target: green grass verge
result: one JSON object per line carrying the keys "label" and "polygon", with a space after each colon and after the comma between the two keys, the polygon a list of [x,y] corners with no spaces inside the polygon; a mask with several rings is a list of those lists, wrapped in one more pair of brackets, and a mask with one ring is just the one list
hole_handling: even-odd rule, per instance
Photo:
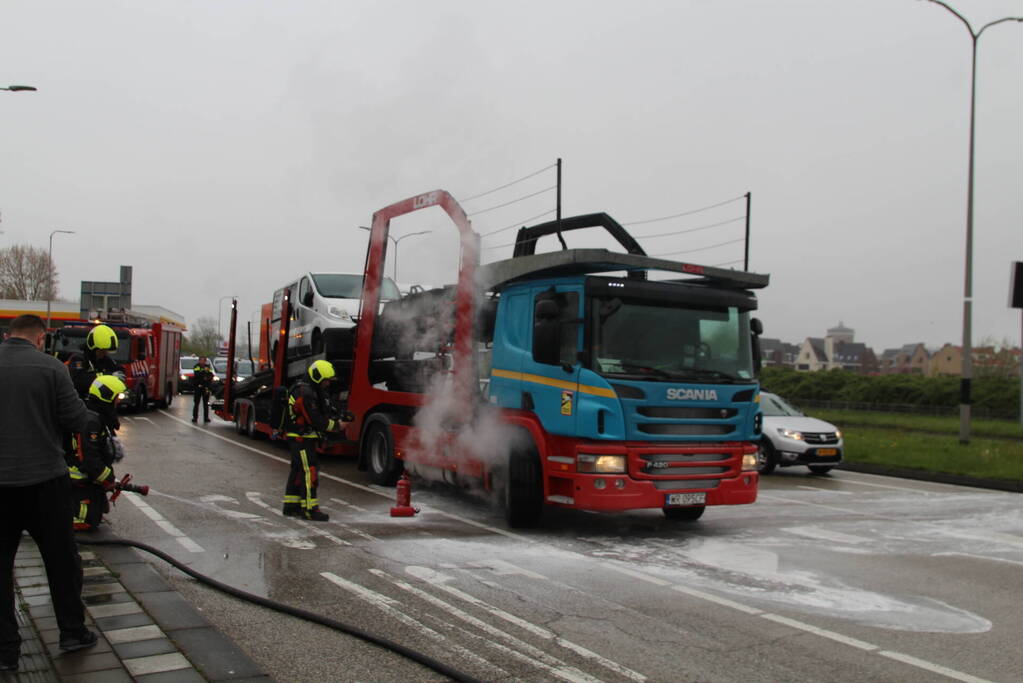
{"label": "green grass verge", "polygon": [[898,429],[867,427],[843,428],[845,443],[844,459],[849,462],[858,462],[985,478],[1023,481],[1023,442],[1001,439],[972,438],[969,444],[961,445],[956,434],[940,435],[906,431]]}
{"label": "green grass verge", "polygon": [[[819,409],[813,408],[805,411],[812,416],[833,423],[844,430],[856,427],[870,427],[889,428],[899,430],[913,430],[945,434],[958,435],[960,421],[958,416],[934,416],[903,413]],[[1023,426],[1019,422],[984,419],[971,419],[971,436],[984,437],[1023,438]]]}

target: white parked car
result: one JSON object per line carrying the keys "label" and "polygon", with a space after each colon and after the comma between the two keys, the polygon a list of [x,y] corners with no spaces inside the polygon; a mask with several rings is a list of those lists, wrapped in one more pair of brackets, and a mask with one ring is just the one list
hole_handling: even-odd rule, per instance
{"label": "white parked car", "polygon": [[760,404],[763,417],[762,437],[758,459],[758,469],[761,474],[770,474],[777,467],[800,465],[808,466],[810,471],[816,474],[825,474],[842,460],[844,446],[841,431],[830,423],[807,416],[775,394],[761,391]]}

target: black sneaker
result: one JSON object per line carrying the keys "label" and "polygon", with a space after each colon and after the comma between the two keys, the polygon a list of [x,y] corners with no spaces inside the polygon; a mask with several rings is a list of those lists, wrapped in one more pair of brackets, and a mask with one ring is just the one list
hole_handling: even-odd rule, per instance
{"label": "black sneaker", "polygon": [[323,512],[319,508],[315,508],[306,512],[305,517],[307,520],[324,522],[329,520],[329,515]]}
{"label": "black sneaker", "polygon": [[68,652],[80,650],[92,647],[96,645],[98,641],[97,636],[90,630],[84,629],[80,632],[73,635],[61,635],[59,643],[60,649]]}

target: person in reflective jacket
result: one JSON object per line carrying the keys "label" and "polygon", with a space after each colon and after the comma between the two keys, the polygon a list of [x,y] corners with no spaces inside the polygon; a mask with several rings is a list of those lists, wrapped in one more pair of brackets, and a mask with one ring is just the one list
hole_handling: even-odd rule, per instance
{"label": "person in reflective jacket", "polygon": [[[107,325],[100,324],[95,326],[88,332],[83,351],[71,355],[65,362],[76,390],[82,400],[88,402],[91,387],[97,376],[118,375],[123,379],[123,370],[111,356],[118,349],[118,339],[113,329]],[[107,412],[103,417],[105,424],[113,434],[120,428],[116,410]]]}
{"label": "person in reflective jacket", "polygon": [[214,376],[214,372],[212,367],[206,357],[200,357],[198,363],[193,370],[193,412],[192,423],[197,422],[199,406],[201,401],[203,408],[204,420],[205,424],[210,422],[209,413],[209,398]]}
{"label": "person in reflective jacket", "polygon": [[347,424],[330,416],[327,395],[336,375],[333,365],[325,360],[318,360],[311,364],[307,372],[309,379],[299,378],[289,390],[287,411],[285,421],[285,432],[291,456],[291,467],[285,489],[282,513],[286,516],[300,516],[313,521],[327,521],[330,517],[320,509],[317,497],[318,477],[318,460],[317,447],[327,432],[341,431]]}
{"label": "person in reflective jacket", "polygon": [[71,434],[66,454],[74,501],[74,530],[79,531],[92,531],[97,529],[104,513],[109,511],[107,492],[113,489],[116,481],[113,469],[115,458],[115,443],[103,417],[106,413],[115,412],[119,396],[127,389],[120,379],[111,375],[100,375],[93,381],[86,404],[89,410],[89,418],[85,429],[81,432]]}

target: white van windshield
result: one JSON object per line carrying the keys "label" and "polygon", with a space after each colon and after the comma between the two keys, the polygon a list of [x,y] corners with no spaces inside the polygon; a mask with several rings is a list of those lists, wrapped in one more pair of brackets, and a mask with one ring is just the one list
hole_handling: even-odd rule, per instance
{"label": "white van windshield", "polygon": [[[352,274],[313,274],[312,277],[316,287],[321,296],[328,298],[361,299],[364,276]],[[397,287],[391,279],[384,277],[381,288],[381,298],[385,300],[400,299],[400,293]]]}

